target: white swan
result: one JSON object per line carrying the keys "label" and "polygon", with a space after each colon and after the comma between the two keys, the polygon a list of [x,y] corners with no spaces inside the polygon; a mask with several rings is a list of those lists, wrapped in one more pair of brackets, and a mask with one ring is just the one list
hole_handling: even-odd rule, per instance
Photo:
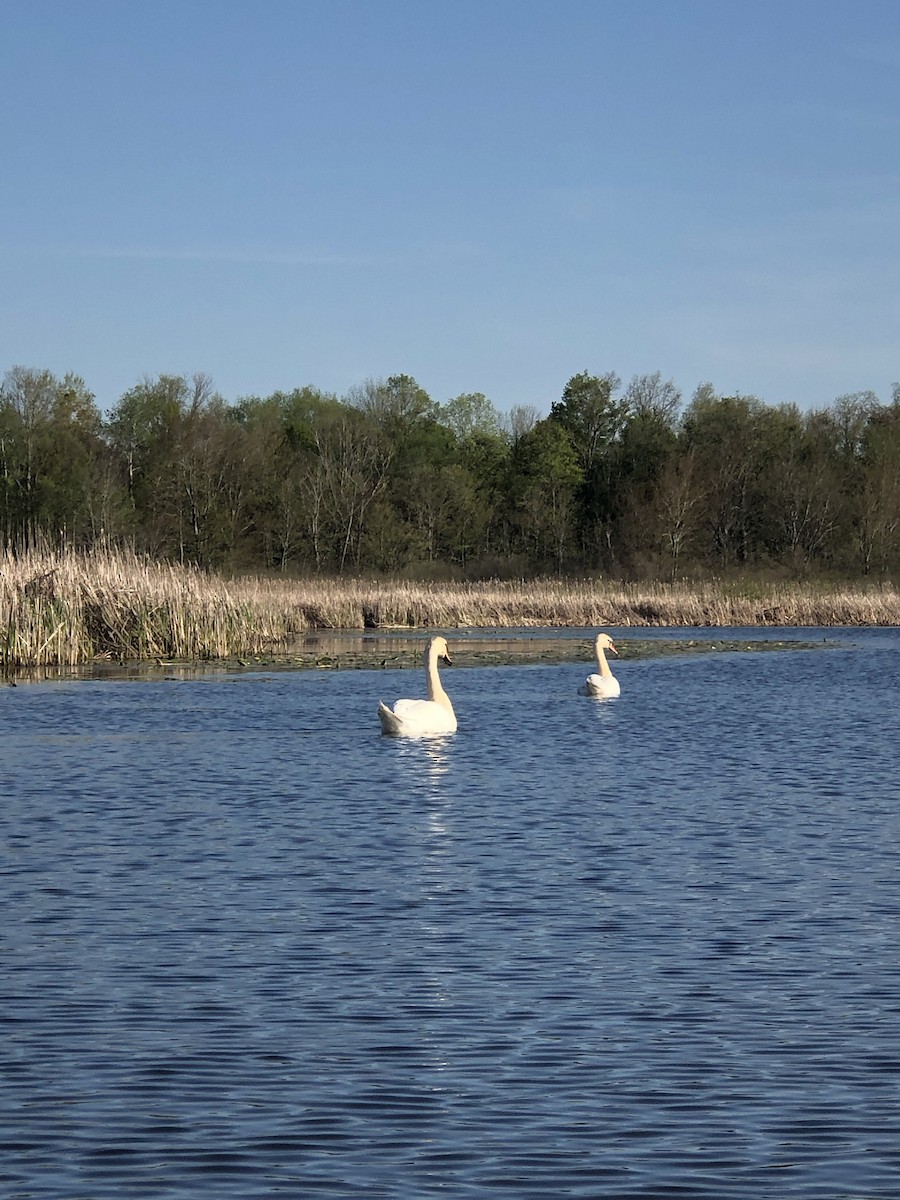
{"label": "white swan", "polygon": [[438,672],[438,662],[441,658],[449,666],[452,662],[446,640],[443,636],[436,636],[429,642],[426,669],[428,699],[398,699],[392,709],[380,701],[378,712],[384,734],[399,736],[418,736],[440,733],[449,733],[457,731],[457,720],[450,699],[440,683]]}
{"label": "white swan", "polygon": [[620,693],[620,684],[613,674],[605,657],[604,650],[608,650],[617,655],[617,651],[610,636],[602,632],[597,634],[595,641],[595,650],[597,666],[597,672],[588,675],[579,692],[583,695],[598,697],[618,697]]}

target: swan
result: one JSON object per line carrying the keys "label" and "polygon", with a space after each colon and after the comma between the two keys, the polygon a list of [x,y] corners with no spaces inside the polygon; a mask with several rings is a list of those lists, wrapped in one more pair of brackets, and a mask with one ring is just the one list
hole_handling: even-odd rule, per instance
{"label": "swan", "polygon": [[426,669],[428,699],[398,699],[391,710],[383,701],[379,703],[378,711],[383,733],[396,736],[418,736],[440,733],[451,733],[457,731],[457,720],[450,699],[441,685],[438,673],[438,662],[442,659],[448,666],[452,663],[446,639],[442,636],[434,636],[428,646]]}
{"label": "swan", "polygon": [[588,675],[579,692],[583,695],[608,698],[620,696],[620,686],[618,681],[612,673],[603,651],[608,650],[617,655],[617,651],[610,636],[602,632],[597,634],[595,641],[595,650],[597,666],[597,672]]}

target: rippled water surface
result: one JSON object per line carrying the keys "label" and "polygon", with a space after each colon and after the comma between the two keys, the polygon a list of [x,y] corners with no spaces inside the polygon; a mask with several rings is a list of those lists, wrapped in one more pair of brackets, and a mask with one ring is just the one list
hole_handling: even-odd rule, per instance
{"label": "rippled water surface", "polygon": [[412,742],[381,737],[376,701],[423,692],[423,679],[409,671],[243,673],[186,680],[22,684],[0,691],[0,1194],[13,1200],[36,1198],[501,1197],[891,1198],[900,1196],[900,631],[829,632],[844,648],[619,661],[620,699],[596,702],[575,694],[590,664],[457,669],[443,673],[461,722],[456,736]]}

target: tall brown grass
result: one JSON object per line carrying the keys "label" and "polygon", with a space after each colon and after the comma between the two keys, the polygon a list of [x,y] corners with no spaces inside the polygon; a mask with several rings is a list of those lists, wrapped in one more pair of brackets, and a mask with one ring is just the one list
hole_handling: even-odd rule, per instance
{"label": "tall brown grass", "polygon": [[570,582],[550,580],[473,583],[426,583],[309,580],[285,585],[312,625],[332,628],[469,627],[728,626],[900,625],[900,594],[892,587],[833,589],[779,585],[738,587],[725,583],[635,584],[590,581]]}
{"label": "tall brown grass", "polygon": [[188,568],[156,563],[127,552],[95,551],[83,554],[45,552],[7,553],[0,557],[0,666],[7,672],[23,667],[76,666],[100,657],[128,660],[163,658],[212,659],[262,651],[308,625],[296,605],[269,602],[265,589],[249,582],[237,586]]}
{"label": "tall brown grass", "polygon": [[598,582],[521,581],[476,583],[417,583],[344,579],[271,580],[254,577],[228,581],[190,568],[154,562],[129,552],[100,550],[85,553],[40,551],[19,553],[8,550],[0,556],[0,667],[6,674],[24,668],[82,665],[100,656],[125,661],[161,659],[208,660],[272,652],[309,629],[512,627],[761,626],[900,625],[900,594],[891,586],[843,590],[779,585],[740,588],[719,583],[642,585]]}

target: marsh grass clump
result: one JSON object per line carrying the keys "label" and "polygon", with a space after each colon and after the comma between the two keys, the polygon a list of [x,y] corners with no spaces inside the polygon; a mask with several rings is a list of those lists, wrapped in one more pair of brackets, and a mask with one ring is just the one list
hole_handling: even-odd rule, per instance
{"label": "marsh grass clump", "polygon": [[858,589],[723,583],[636,584],[600,581],[527,580],[450,583],[312,578],[297,580],[250,577],[229,580],[180,564],[157,563],[130,551],[105,549],[83,552],[38,550],[0,553],[0,668],[7,675],[22,669],[79,666],[101,657],[115,661],[210,660],[279,652],[309,630],[420,629],[567,627],[572,628],[623,627],[900,625],[900,594],[890,585]]}
{"label": "marsh grass clump", "polygon": [[275,601],[251,585],[233,585],[188,567],[154,563],[126,551],[97,550],[83,553],[38,551],[19,553],[8,551],[0,557],[0,666],[6,674],[19,669],[47,666],[77,666],[101,657],[122,661],[161,658],[211,659],[258,652],[272,647],[307,626],[296,609]]}

